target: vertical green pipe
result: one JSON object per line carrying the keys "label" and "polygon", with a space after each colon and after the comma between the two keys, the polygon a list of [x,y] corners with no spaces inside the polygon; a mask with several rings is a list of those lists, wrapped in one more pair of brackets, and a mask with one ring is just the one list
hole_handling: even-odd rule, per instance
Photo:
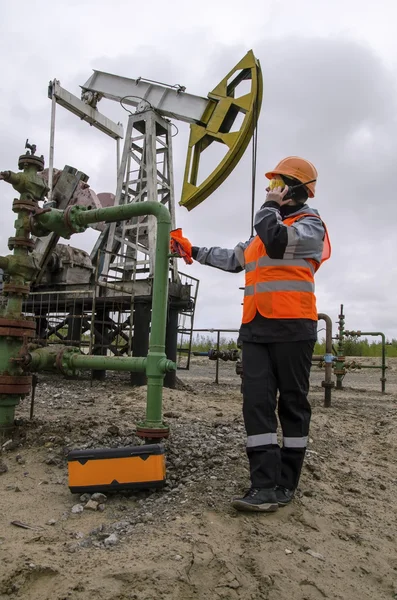
{"label": "vertical green pipe", "polygon": [[337,354],[337,358],[335,362],[335,367],[334,371],[337,379],[336,384],[336,389],[342,389],[342,383],[344,376],[345,372],[344,365],[345,360],[344,351],[344,337],[345,333],[344,331],[345,319],[343,311],[343,305],[341,305],[340,310],[338,325],[338,333]]}
{"label": "vertical green pipe", "polygon": [[129,219],[134,216],[150,214],[155,216],[157,220],[157,232],[155,254],[155,266],[152,293],[152,320],[146,369],[147,379],[147,395],[146,420],[140,424],[140,429],[158,429],[169,430],[162,422],[162,402],[164,370],[161,366],[161,360],[166,358],[165,351],[165,343],[168,291],[169,251],[169,244],[171,225],[171,218],[168,209],[159,202],[144,202],[87,211],[76,211],[74,218],[77,225],[83,227],[95,222],[115,222]]}
{"label": "vertical green pipe", "polygon": [[385,393],[386,375],[386,368],[387,370],[386,361],[386,341],[385,334],[381,332],[366,332],[358,331],[356,332],[351,332],[352,335],[369,336],[374,336],[372,337],[380,336],[382,340],[382,363],[380,368],[382,369],[381,385],[381,389],[382,393]]}
{"label": "vertical green pipe", "polygon": [[333,356],[332,353],[332,322],[331,318],[327,315],[323,313],[318,313],[318,320],[324,320],[326,324],[326,344],[324,360],[325,362],[325,377],[322,383],[322,388],[323,386],[325,391],[324,398],[324,407],[331,407],[331,391],[334,386],[334,382],[332,380]]}

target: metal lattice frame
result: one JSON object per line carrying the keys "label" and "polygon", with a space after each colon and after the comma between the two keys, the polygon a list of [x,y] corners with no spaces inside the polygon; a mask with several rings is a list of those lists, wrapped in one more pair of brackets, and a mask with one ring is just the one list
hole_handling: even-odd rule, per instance
{"label": "metal lattice frame", "polygon": [[[164,204],[171,213],[172,225],[175,229],[175,204],[172,160],[171,123],[160,116],[153,110],[149,109],[142,113],[131,114],[128,121],[124,147],[118,174],[115,205],[147,201],[158,201]],[[134,218],[121,224],[113,223],[108,225],[101,234],[90,256],[94,264],[98,263],[100,254],[104,251],[104,259],[99,267],[99,273],[102,279],[107,280],[111,271],[124,281],[132,281],[153,275],[156,240],[156,220],[151,216]],[[171,261],[170,272],[172,281],[178,281],[177,261]]]}

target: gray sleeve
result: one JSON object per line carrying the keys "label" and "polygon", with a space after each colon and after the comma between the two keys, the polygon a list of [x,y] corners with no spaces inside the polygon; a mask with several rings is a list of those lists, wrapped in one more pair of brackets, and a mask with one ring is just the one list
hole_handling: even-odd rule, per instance
{"label": "gray sleeve", "polygon": [[284,258],[287,259],[311,258],[321,263],[325,232],[321,219],[314,217],[305,217],[288,227],[287,228],[288,241],[285,249]]}
{"label": "gray sleeve", "polygon": [[238,243],[234,249],[226,249],[218,247],[212,247],[208,249],[205,247],[200,247],[197,253],[196,260],[202,264],[208,265],[225,271],[237,273],[243,271],[245,265],[244,256],[244,252],[251,240],[248,241],[243,243],[243,242]]}

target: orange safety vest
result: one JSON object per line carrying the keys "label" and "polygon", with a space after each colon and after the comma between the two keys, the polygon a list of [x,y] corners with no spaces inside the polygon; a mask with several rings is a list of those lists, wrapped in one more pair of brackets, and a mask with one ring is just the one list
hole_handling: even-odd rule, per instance
{"label": "orange safety vest", "polygon": [[[257,235],[244,251],[245,265],[245,287],[242,322],[247,323],[253,320],[258,311],[264,318],[281,319],[305,319],[318,320],[314,287],[314,274],[325,260],[331,256],[331,248],[327,228],[323,222],[325,231],[324,246],[320,264],[312,259],[272,259],[267,256],[266,247]],[[303,213],[283,220],[284,225],[290,226],[305,216],[318,216],[308,213]]]}

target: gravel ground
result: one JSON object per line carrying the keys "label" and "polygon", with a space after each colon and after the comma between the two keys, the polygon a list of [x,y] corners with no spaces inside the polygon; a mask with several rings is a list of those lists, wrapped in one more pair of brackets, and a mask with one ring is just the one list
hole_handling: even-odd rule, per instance
{"label": "gravel ground", "polygon": [[[230,499],[249,485],[241,410],[240,378],[235,374],[235,363],[220,362],[220,384],[214,384],[215,364],[205,358],[195,358],[190,371],[179,371],[179,390],[164,390],[164,414],[172,429],[166,444],[167,482],[164,490],[79,497],[70,493],[67,486],[67,453],[74,448],[116,447],[140,443],[135,434],[135,425],[144,415],[146,388],[130,388],[127,376],[110,375],[104,383],[41,376],[36,394],[35,419],[29,422],[29,400],[24,400],[17,412],[23,421],[16,436],[2,447],[0,465],[0,598],[102,600],[194,600],[224,598],[234,600],[315,600],[324,598],[350,600],[379,600],[397,598],[396,491],[397,360],[389,359],[386,394],[380,394],[380,370],[362,370],[346,375],[344,390],[333,391],[332,408],[323,408],[322,371],[313,367],[310,396],[313,410],[309,449],[295,503],[269,515],[243,515],[230,508]],[[377,360],[365,359],[366,364],[379,364]]]}

